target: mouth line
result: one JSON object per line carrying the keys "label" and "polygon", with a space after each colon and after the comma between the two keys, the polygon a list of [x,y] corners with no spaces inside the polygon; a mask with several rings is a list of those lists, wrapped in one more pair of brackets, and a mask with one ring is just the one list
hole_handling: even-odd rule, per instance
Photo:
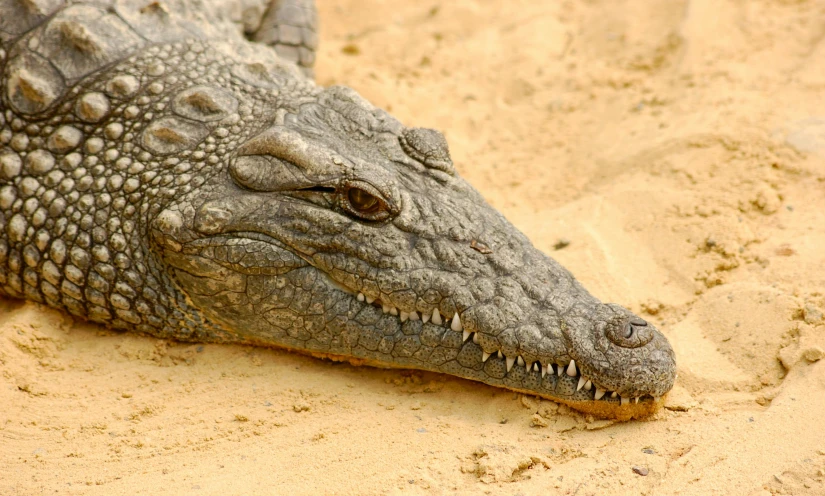
{"label": "mouth line", "polygon": [[508,377],[511,373],[534,374],[540,384],[548,374],[557,376],[558,380],[572,380],[576,382],[575,390],[577,393],[583,390],[590,393],[590,402],[618,403],[622,406],[632,403],[657,402],[661,398],[648,394],[637,397],[622,396],[617,392],[602,388],[592,380],[583,375],[573,358],[567,363],[544,363],[540,361],[526,362],[521,355],[508,357],[499,349],[488,353],[480,346],[477,332],[471,331],[464,327],[458,311],[452,317],[443,315],[434,307],[431,313],[414,310],[407,312],[385,302],[380,297],[370,297],[359,291],[355,291],[334,280],[325,271],[320,271],[331,287],[352,296],[363,305],[381,309],[384,314],[398,318],[402,322],[421,320],[423,324],[437,325],[457,333],[462,333],[462,347],[470,341],[481,349],[481,360],[483,364],[490,360],[501,360],[505,366]]}
{"label": "mouth line", "polygon": [[[461,347],[468,346],[478,348],[475,352],[482,364],[493,364],[494,368],[503,372],[503,376],[491,375],[499,381],[493,385],[532,375],[529,379],[531,383],[541,385],[545,391],[571,390],[578,398],[571,398],[566,395],[554,393],[550,394],[539,391],[521,391],[556,400],[581,404],[598,404],[623,406],[632,403],[647,403],[659,401],[660,397],[644,394],[636,397],[622,396],[616,391],[601,387],[595,380],[582,374],[581,369],[574,359],[565,362],[536,360],[528,363],[521,355],[508,356],[500,349],[495,349],[488,352],[480,346],[479,333],[466,328],[461,318],[461,312],[456,312],[451,315],[443,315],[436,306],[428,311],[405,311],[389,303],[389,297],[382,299],[381,295],[369,296],[359,290],[354,290],[335,280],[325,271],[316,267],[329,289],[338,291],[354,298],[362,305],[381,309],[385,316],[397,318],[402,323],[419,320],[424,324],[439,326],[449,331],[461,334]],[[272,245],[282,250],[289,250],[281,241],[265,233],[250,231],[234,231],[231,236],[250,239]],[[216,243],[222,245],[215,238],[223,238],[227,233],[200,239],[198,245]],[[302,267],[314,266],[310,257],[298,251],[291,251],[306,263]]]}

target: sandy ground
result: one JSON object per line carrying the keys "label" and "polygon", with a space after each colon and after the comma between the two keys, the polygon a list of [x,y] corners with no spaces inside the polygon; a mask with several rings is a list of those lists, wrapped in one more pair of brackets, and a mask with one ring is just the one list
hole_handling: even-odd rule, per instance
{"label": "sandy ground", "polygon": [[[824,495],[825,487],[825,95],[825,2],[800,0],[450,1],[321,1],[322,45],[317,73],[321,84],[348,84],[408,124],[444,129],[461,173],[544,250],[551,253],[601,299],[622,303],[660,325],[677,351],[680,378],[664,409],[648,421],[617,423],[589,419],[552,403],[440,375],[351,367],[277,351],[237,346],[181,344],[96,328],[32,304],[0,300],[0,494],[541,494]],[[565,249],[553,250],[560,238],[571,241]]]}

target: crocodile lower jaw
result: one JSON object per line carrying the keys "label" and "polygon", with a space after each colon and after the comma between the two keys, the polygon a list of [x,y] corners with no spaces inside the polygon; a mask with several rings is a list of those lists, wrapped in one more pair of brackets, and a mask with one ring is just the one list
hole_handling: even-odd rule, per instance
{"label": "crocodile lower jaw", "polygon": [[[528,364],[521,356],[507,357],[500,349],[489,353],[481,349],[481,361],[501,360],[506,368],[507,374],[533,374],[538,382],[543,382],[548,374],[557,375],[557,382],[566,381],[571,388],[574,383],[576,392],[590,392],[590,400],[577,400],[563,396],[556,396],[526,389],[521,389],[502,384],[488,384],[490,385],[541,397],[567,405],[577,410],[603,418],[623,420],[646,417],[658,410],[663,403],[662,397],[647,395],[639,397],[623,397],[616,392],[603,389],[583,375],[573,359],[566,363],[544,363],[537,361]],[[438,325],[457,333],[462,333],[462,343],[466,344],[471,341],[478,345],[477,334],[468,330],[463,326],[459,313],[455,313],[452,317],[442,315],[436,307],[430,313],[414,311],[409,312],[401,311],[397,307],[385,304],[380,297],[370,297],[361,292],[356,292],[346,287],[324,274],[326,282],[336,289],[354,297],[361,303],[382,309],[384,314],[397,317],[402,323],[411,320],[422,320],[424,324]],[[381,368],[396,368],[401,369],[412,368],[406,364],[387,362],[300,348],[286,348],[292,351],[311,356],[349,363],[357,366],[366,365]],[[438,369],[429,371],[440,373]]]}
{"label": "crocodile lower jaw", "polygon": [[[507,356],[500,350],[496,350],[491,353],[482,350],[482,362],[492,359],[504,360],[508,375],[516,365],[525,368],[527,373],[535,373],[540,374],[542,379],[549,373],[556,374],[560,377],[565,376],[577,379],[576,391],[584,390],[592,392],[592,401],[609,404],[616,402],[622,407],[631,403],[650,402],[657,403],[660,398],[652,395],[644,395],[640,397],[623,397],[616,392],[601,388],[590,379],[583,375],[573,359],[566,363],[543,363],[539,361],[528,363],[520,356]],[[382,309],[384,313],[398,317],[402,323],[408,320],[416,320],[421,319],[425,323],[429,322],[438,325],[443,325],[454,332],[461,333],[463,342],[471,340],[478,345],[477,333],[465,329],[457,312],[451,318],[440,314],[438,310],[434,308],[431,315],[415,311],[409,312],[401,311],[396,307],[383,304],[380,299],[370,298],[359,292],[356,298],[360,301]],[[340,288],[351,294],[351,290]],[[551,399],[562,400],[553,396]],[[587,402],[572,402],[576,404]],[[524,391],[532,394],[536,394],[529,391]]]}

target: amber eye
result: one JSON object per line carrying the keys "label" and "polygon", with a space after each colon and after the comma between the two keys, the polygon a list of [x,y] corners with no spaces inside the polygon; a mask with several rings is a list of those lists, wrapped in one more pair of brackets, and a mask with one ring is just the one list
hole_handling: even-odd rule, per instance
{"label": "amber eye", "polygon": [[348,200],[353,209],[363,214],[371,214],[376,212],[381,206],[381,202],[377,197],[362,189],[355,187],[353,187],[348,190],[347,194]]}
{"label": "amber eye", "polygon": [[374,186],[363,181],[351,181],[343,184],[340,188],[339,203],[342,209],[351,215],[366,221],[376,222],[386,220],[393,216],[398,214],[398,206],[392,202]]}

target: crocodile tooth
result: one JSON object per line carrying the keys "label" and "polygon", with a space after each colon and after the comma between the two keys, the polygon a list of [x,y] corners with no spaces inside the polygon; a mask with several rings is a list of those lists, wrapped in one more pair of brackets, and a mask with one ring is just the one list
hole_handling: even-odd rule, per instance
{"label": "crocodile tooth", "polygon": [[579,379],[576,390],[579,391],[580,391],[586,382],[586,379],[582,376],[580,376]]}
{"label": "crocodile tooth", "polygon": [[508,373],[512,368],[514,363],[515,363],[515,359],[510,357],[506,357],[506,368]]}
{"label": "crocodile tooth", "polygon": [[652,396],[654,402],[658,402],[660,398],[659,396]]}
{"label": "crocodile tooth", "polygon": [[575,362],[572,358],[567,368],[566,372],[568,376],[574,377],[577,375],[577,371]]}
{"label": "crocodile tooth", "polygon": [[626,397],[620,397],[620,405],[623,406],[629,403],[630,399]]}
{"label": "crocodile tooth", "polygon": [[409,319],[414,321],[420,319],[420,316],[417,311],[414,311],[409,314]]}
{"label": "crocodile tooth", "polygon": [[422,317],[422,321],[425,323],[429,322],[431,317],[431,314],[424,312],[422,312],[421,317]]}
{"label": "crocodile tooth", "polygon": [[634,403],[638,403],[639,401],[639,397],[636,397],[632,398],[632,399]]}
{"label": "crocodile tooth", "polygon": [[442,325],[442,319],[440,314],[437,309],[434,309],[432,315],[431,319],[433,324],[438,325]]}
{"label": "crocodile tooth", "polygon": [[462,330],[463,328],[458,312],[456,312],[453,318],[450,326],[452,330],[457,332]]}
{"label": "crocodile tooth", "polygon": [[368,304],[372,304],[375,300],[375,298],[368,296],[366,296],[366,301]]}
{"label": "crocodile tooth", "polygon": [[521,366],[525,366],[525,363],[522,357],[523,356],[518,356],[517,361],[518,365]]}
{"label": "crocodile tooth", "polygon": [[479,344],[478,333],[473,333],[473,341],[475,344]]}
{"label": "crocodile tooth", "polygon": [[401,322],[406,322],[409,318],[410,314],[406,313],[408,312],[401,311],[400,314],[400,318]]}
{"label": "crocodile tooth", "polygon": [[398,316],[398,309],[395,307],[390,307],[390,313],[391,315]]}
{"label": "crocodile tooth", "polygon": [[619,395],[618,394],[615,390],[613,393],[612,391],[611,398],[615,398]]}
{"label": "crocodile tooth", "polygon": [[504,357],[503,353],[499,350],[498,352],[497,350],[497,355],[499,359],[500,359]]}
{"label": "crocodile tooth", "polygon": [[486,362],[487,360],[487,359],[492,355],[483,351],[482,354],[482,362]]}
{"label": "crocodile tooth", "polygon": [[586,390],[590,390],[592,387],[592,382],[589,380],[587,380],[587,381],[584,386],[584,387]]}
{"label": "crocodile tooth", "polygon": [[549,366],[545,366],[539,365],[540,370],[542,378],[544,378],[548,371]]}
{"label": "crocodile tooth", "polygon": [[532,370],[535,372],[538,372],[539,370],[537,363],[534,362],[532,366]]}
{"label": "crocodile tooth", "polygon": [[390,309],[391,308],[387,305],[382,305],[382,310],[384,314],[385,314],[389,313]]}
{"label": "crocodile tooth", "polygon": [[595,393],[594,398],[595,400],[599,400],[605,395],[606,391],[602,389],[597,387]]}
{"label": "crocodile tooth", "polygon": [[365,301],[365,297],[363,293],[359,292],[357,296],[357,300],[360,302],[361,302]]}
{"label": "crocodile tooth", "polygon": [[557,365],[557,374],[560,378],[561,377],[563,373],[564,367],[560,365]]}
{"label": "crocodile tooth", "polygon": [[463,329],[463,343],[464,341],[465,343],[472,333],[469,331],[465,329],[464,331]]}

